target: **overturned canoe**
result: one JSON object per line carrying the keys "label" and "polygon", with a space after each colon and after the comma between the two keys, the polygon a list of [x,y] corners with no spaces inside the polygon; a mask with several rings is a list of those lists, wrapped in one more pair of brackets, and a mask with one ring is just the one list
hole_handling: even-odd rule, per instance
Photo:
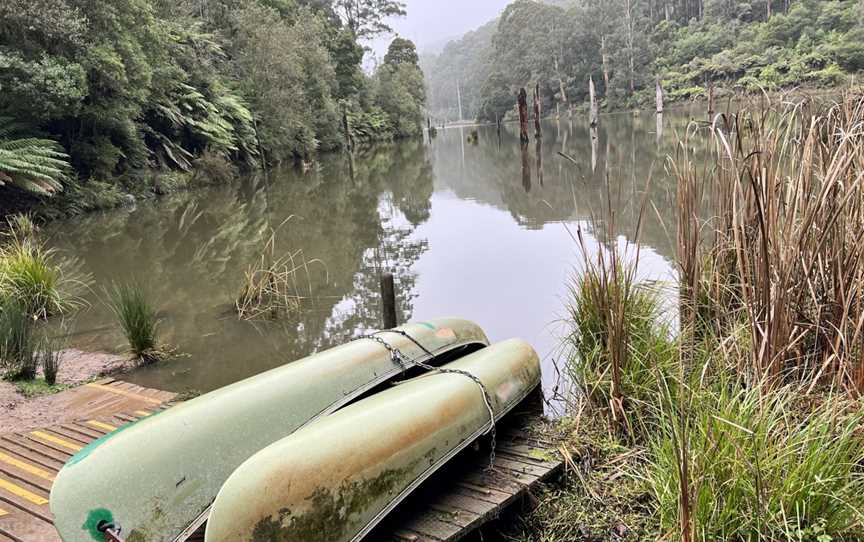
{"label": "overturned canoe", "polygon": [[[194,399],[116,431],[91,444],[69,460],[58,475],[51,492],[50,505],[58,531],[65,542],[103,541],[100,525],[119,525],[126,540],[138,542],[174,541],[204,521],[217,492],[232,472],[253,454],[313,421],[342,407],[405,371],[382,346],[368,339],[349,343],[261,374]],[[469,351],[489,344],[481,328],[463,320],[449,319],[407,325],[402,328],[437,357],[451,359],[464,349]],[[429,362],[430,355],[406,337],[390,333],[390,341],[410,358]]]}
{"label": "overturned canoe", "polygon": [[[397,504],[431,474],[490,427],[490,415],[481,387],[465,375],[433,372],[364,399],[329,416],[320,419],[254,455],[233,473],[219,492],[208,521],[205,542],[347,542],[360,540]],[[484,383],[496,420],[518,404],[540,381],[540,361],[529,344],[513,339],[476,352],[444,367],[468,372]],[[395,340],[395,336],[385,333],[384,338]]]}

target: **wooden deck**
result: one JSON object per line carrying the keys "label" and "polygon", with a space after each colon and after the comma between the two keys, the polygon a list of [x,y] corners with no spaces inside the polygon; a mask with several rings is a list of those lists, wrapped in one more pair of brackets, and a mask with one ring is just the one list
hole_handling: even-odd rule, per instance
{"label": "wooden deck", "polygon": [[59,542],[60,538],[54,529],[48,505],[48,497],[56,474],[68,459],[87,444],[119,427],[165,407],[176,396],[172,393],[144,388],[117,380],[105,379],[63,392],[58,397],[58,407],[68,409],[78,421],[33,431],[0,435],[0,542]]}
{"label": "wooden deck", "polygon": [[[412,496],[393,511],[365,540],[395,542],[454,542],[467,537],[497,517],[510,506],[526,497],[542,483],[555,477],[562,470],[562,462],[537,430],[540,414],[537,397],[527,401],[499,425],[494,468],[489,470],[489,447],[481,445],[465,451],[423,484]],[[175,394],[144,388],[116,380],[104,380],[65,392],[64,405],[80,414],[80,421],[30,432],[0,435],[0,542],[59,542],[48,506],[48,496],[55,476],[64,463],[83,446],[121,426],[169,406]],[[203,527],[188,540],[203,540]]]}

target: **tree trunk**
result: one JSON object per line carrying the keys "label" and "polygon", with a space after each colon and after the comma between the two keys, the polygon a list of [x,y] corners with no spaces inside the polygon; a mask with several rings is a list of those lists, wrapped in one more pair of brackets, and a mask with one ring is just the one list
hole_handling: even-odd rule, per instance
{"label": "tree trunk", "polygon": [[541,109],[540,96],[539,83],[535,85],[533,100],[533,105],[535,125],[535,136],[538,140],[542,137],[541,122]]}
{"label": "tree trunk", "polygon": [[627,0],[626,7],[626,16],[628,35],[628,52],[629,74],[629,88],[631,96],[635,93],[635,72],[634,49],[634,34],[633,13],[633,0]]}
{"label": "tree trunk", "polygon": [[659,77],[656,80],[656,111],[658,114],[662,114],[664,110],[664,95],[662,86]]}
{"label": "tree trunk", "polygon": [[598,124],[598,111],[596,99],[596,95],[595,88],[593,80],[593,76],[589,76],[589,85],[590,107],[590,125],[595,128]]}
{"label": "tree trunk", "polygon": [[609,89],[609,62],[606,45],[606,35],[601,38],[601,51],[602,67],[604,83],[604,95],[608,95]]}
{"label": "tree trunk", "polygon": [[528,116],[527,93],[524,87],[520,89],[518,96],[518,106],[520,126],[520,140],[523,145],[527,145],[529,141],[528,130]]}
{"label": "tree trunk", "polygon": [[772,0],[766,0],[766,5],[767,15],[766,20],[770,20],[772,16]]}
{"label": "tree trunk", "polygon": [[[561,75],[558,57],[556,56],[554,59],[554,66],[559,82],[559,88],[561,96],[560,104],[562,102],[567,109],[569,100],[568,99],[565,86],[562,75]],[[560,119],[560,112],[559,117]]]}

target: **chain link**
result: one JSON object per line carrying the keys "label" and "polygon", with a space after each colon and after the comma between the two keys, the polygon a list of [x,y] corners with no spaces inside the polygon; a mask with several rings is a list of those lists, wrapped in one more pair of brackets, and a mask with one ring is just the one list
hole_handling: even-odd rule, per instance
{"label": "chain link", "polygon": [[496,438],[496,427],[494,411],[490,395],[484,383],[476,376],[469,372],[457,369],[450,369],[433,366],[415,359],[408,358],[399,348],[393,346],[379,335],[383,333],[393,333],[403,336],[413,343],[431,359],[436,356],[406,331],[395,330],[382,330],[369,335],[360,336],[359,339],[366,339],[374,341],[382,345],[389,353],[392,361],[404,369],[416,366],[431,372],[446,374],[457,374],[468,378],[477,384],[483,395],[484,402],[489,415],[489,428],[483,435],[490,435],[491,447],[488,470],[493,470],[497,443]]}

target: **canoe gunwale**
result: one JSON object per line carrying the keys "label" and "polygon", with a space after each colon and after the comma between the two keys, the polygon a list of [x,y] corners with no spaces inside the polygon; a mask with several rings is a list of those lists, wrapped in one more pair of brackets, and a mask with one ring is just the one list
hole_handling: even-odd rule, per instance
{"label": "canoe gunwale", "polygon": [[[489,424],[487,423],[466,438],[462,443],[440,458],[428,468],[401,492],[366,525],[350,542],[359,542],[414,491],[445,464],[468,447],[479,438],[488,433]],[[539,387],[541,383],[539,383],[527,390],[495,416],[496,424],[527,398],[533,392]]]}
{"label": "canoe gunwale", "polygon": [[[327,407],[298,427],[295,432],[300,430],[323,417],[332,414],[349,405],[362,396],[391,379],[414,367],[418,367],[415,362],[427,363],[431,360],[464,347],[478,346],[482,349],[489,346],[488,340],[468,339],[445,345],[431,351],[432,356],[424,353],[414,359],[407,360],[404,366],[397,365],[377,378],[358,388]],[[192,523],[190,523],[172,542],[184,542],[206,523],[212,510],[215,499],[199,515]],[[502,416],[511,410],[512,406],[502,413]],[[399,502],[405,497],[400,494]],[[524,397],[519,399],[514,405],[518,404]],[[376,518],[375,523],[380,522],[380,518]],[[477,438],[472,436],[471,441]],[[497,421],[501,417],[495,417]],[[424,481],[426,476],[424,472]]]}

